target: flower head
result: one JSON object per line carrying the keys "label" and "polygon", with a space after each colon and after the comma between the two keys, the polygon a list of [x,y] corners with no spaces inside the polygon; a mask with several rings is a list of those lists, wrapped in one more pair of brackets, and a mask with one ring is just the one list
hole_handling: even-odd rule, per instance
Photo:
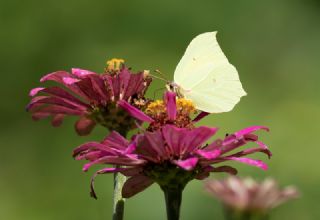
{"label": "flower head", "polygon": [[207,191],[223,203],[228,209],[236,211],[240,213],[242,212],[251,213],[259,213],[263,214],[285,202],[294,198],[298,198],[298,192],[295,187],[290,186],[280,189],[275,180],[269,178],[259,183],[250,178],[244,178],[242,179],[234,176],[230,176],[224,180],[211,180],[206,182],[205,187]]}
{"label": "flower head", "polygon": [[[101,143],[95,142],[90,142],[80,146],[74,150],[74,157],[79,160],[85,159],[90,161],[82,167],[84,171],[88,170],[93,164],[107,164],[125,166],[121,168],[107,168],[97,171],[95,175],[104,173],[119,172],[129,177],[125,184],[122,192],[124,197],[130,197],[146,188],[156,181],[162,188],[183,188],[191,179],[203,179],[209,176],[210,172],[225,172],[236,174],[237,170],[230,166],[225,165],[221,166],[217,166],[218,163],[229,161],[236,161],[261,168],[262,169],[267,169],[267,165],[261,161],[245,157],[246,155],[258,152],[266,153],[270,158],[271,154],[266,145],[258,140],[258,136],[252,133],[261,129],[268,130],[266,127],[258,126],[251,127],[241,130],[222,139],[218,139],[209,144],[205,144],[216,132],[219,129],[203,126],[196,128],[179,128],[174,125],[167,124],[154,131],[147,131],[141,134],[134,136],[130,142],[123,138],[120,134],[113,132]],[[244,145],[249,142],[254,142],[259,146],[236,152],[229,153],[239,147]]]}
{"label": "flower head", "polygon": [[[138,108],[144,108],[145,104],[144,94],[150,83],[151,79],[142,73],[132,74],[130,70],[123,65],[124,60],[116,59],[109,61],[105,73],[99,74],[86,70],[73,68],[71,72],[59,71],[48,74],[41,78],[40,82],[53,81],[63,86],[41,87],[35,88],[30,91],[30,96],[33,97],[26,109],[32,113],[32,118],[36,120],[52,116],[52,125],[59,126],[66,115],[74,115],[79,116],[79,120],[75,124],[76,131],[81,135],[88,135],[97,123],[102,125],[111,130],[116,130],[123,133],[134,126],[134,121],[130,115],[123,109],[118,106],[118,101],[123,100]],[[152,120],[146,117],[142,119],[147,121]]]}
{"label": "flower head", "polygon": [[180,128],[194,128],[194,119],[192,119],[193,114],[197,113],[196,109],[191,100],[183,98],[177,98],[174,92],[167,91],[164,95],[163,100],[156,100],[152,102],[148,103],[148,104],[144,112],[136,108],[125,101],[121,101],[119,104],[125,109],[134,117],[138,119],[147,117],[152,119],[147,129],[149,131],[154,131],[159,129],[163,126],[169,124],[174,125]]}

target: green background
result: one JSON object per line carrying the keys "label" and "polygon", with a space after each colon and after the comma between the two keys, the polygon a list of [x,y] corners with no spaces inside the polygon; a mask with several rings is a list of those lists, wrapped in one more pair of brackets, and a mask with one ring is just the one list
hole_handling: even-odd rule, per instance
{"label": "green background", "polygon": [[[320,219],[319,201],[320,195],[319,146],[320,116],[320,73],[320,1],[277,0],[261,1],[248,0],[198,1],[167,0],[157,1],[87,1],[77,0],[35,1],[0,0],[0,10],[1,125],[0,208],[0,219],[48,220],[59,219],[111,219],[112,175],[100,175],[96,181],[96,189],[99,197],[97,201],[89,198],[89,180],[94,169],[87,173],[81,173],[82,162],[74,161],[71,156],[72,149],[85,141],[102,139],[106,133],[102,128],[96,129],[90,137],[78,137],[73,130],[74,118],[67,118],[60,129],[52,128],[48,120],[33,122],[24,109],[29,100],[28,93],[31,88],[39,86],[39,78],[46,73],[78,67],[98,72],[102,72],[106,60],[114,57],[123,58],[134,70],[159,69],[171,79],[174,69],[191,39],[202,32],[219,30],[218,40],[231,63],[237,67],[244,87],[248,94],[231,113],[212,115],[201,123],[221,127],[218,137],[250,125],[265,125],[270,127],[271,133],[260,132],[261,140],[268,144],[274,155],[270,161],[263,157],[270,167],[266,172],[244,165],[237,165],[241,176],[251,176],[261,179],[267,176],[274,176],[283,185],[296,185],[301,191],[301,198],[272,211],[273,219]],[[181,219],[222,219],[221,205],[215,200],[205,194],[202,182],[194,181],[185,189],[182,207]],[[125,219],[165,219],[164,201],[159,187],[155,185],[126,202]],[[148,94],[153,97],[153,90],[163,87],[163,82],[156,80]],[[215,175],[219,178],[226,175]]]}

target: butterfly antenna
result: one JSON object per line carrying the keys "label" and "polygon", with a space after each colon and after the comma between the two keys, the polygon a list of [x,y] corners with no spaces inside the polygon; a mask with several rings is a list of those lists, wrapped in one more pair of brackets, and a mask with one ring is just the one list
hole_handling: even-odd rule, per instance
{"label": "butterfly antenna", "polygon": [[154,78],[164,81],[167,83],[169,82],[167,79],[153,75],[153,74],[148,73],[148,75],[149,75]]}
{"label": "butterfly antenna", "polygon": [[165,79],[168,81],[169,81],[166,77],[166,75],[161,72],[161,71],[157,69],[153,71],[157,73],[160,75]]}

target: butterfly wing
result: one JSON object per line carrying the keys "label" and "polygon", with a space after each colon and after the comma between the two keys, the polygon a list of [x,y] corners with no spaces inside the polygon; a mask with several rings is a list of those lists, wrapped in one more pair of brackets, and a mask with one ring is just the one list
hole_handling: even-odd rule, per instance
{"label": "butterfly wing", "polygon": [[216,39],[216,32],[208,32],[199,35],[192,40],[182,58],[178,64],[174,73],[174,81],[179,87],[180,91],[184,97],[193,101],[197,109],[211,113],[229,112],[240,100],[240,98],[246,94],[242,87],[237,71],[234,66],[230,64],[221,49]]}

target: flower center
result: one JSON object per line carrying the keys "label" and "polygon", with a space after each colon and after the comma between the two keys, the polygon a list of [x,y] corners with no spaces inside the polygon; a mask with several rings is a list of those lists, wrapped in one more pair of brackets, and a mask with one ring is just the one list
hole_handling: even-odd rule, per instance
{"label": "flower center", "polygon": [[[180,115],[188,116],[191,114],[196,112],[196,109],[191,100],[186,99],[182,98],[178,98],[176,101],[176,105],[177,113]],[[164,101],[160,100],[156,100],[156,101],[150,103],[147,108],[146,111],[147,114],[153,117],[154,117],[166,114],[167,109],[165,104]]]}
{"label": "flower center", "polygon": [[113,59],[107,61],[106,64],[107,65],[106,70],[109,71],[119,71],[122,66],[123,65],[125,61],[122,59],[113,58]]}
{"label": "flower center", "polygon": [[163,101],[161,100],[157,100],[153,102],[152,102],[147,106],[146,113],[151,116],[154,117],[159,116],[166,113],[166,107]]}
{"label": "flower center", "polygon": [[177,110],[179,112],[182,114],[187,115],[189,115],[196,112],[196,109],[191,100],[186,99],[182,98],[178,98],[176,102]]}

